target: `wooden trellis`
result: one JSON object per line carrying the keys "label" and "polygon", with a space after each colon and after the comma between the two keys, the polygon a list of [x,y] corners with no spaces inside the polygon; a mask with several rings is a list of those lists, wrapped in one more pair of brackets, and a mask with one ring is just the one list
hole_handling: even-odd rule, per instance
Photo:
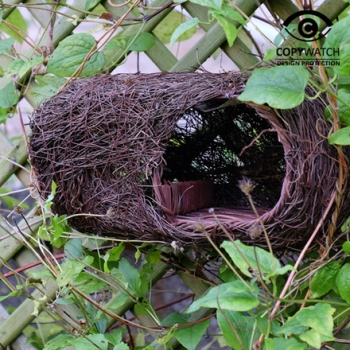
{"label": "wooden trellis", "polygon": [[[184,9],[193,17],[197,17],[203,21],[200,25],[205,33],[187,52],[179,61],[157,37],[154,46],[145,53],[161,71],[181,72],[194,70],[220,47],[232,61],[242,70],[249,69],[259,62],[258,58],[251,53],[251,49],[244,44],[240,34],[231,48],[227,45],[225,33],[217,23],[207,23],[207,8],[191,3],[183,3]],[[13,349],[31,349],[30,345],[23,345],[23,341],[18,338],[25,327],[36,318],[33,314],[34,302],[28,298],[10,315],[0,308],[0,348],[5,348],[12,343]],[[24,139],[15,145],[5,135],[0,133],[0,187],[13,175],[17,176],[25,187],[30,186],[31,181],[28,172],[13,165],[12,160],[29,168],[27,161],[26,145]],[[34,254],[23,247],[23,243],[13,232],[9,234],[10,229],[0,217],[0,266],[12,258],[21,266],[37,260]],[[145,23],[135,24],[125,27],[123,35],[127,36],[136,34],[140,31],[151,32],[166,16],[173,9],[169,7]],[[57,16],[53,33],[53,43],[56,47],[59,42],[72,33],[76,26],[72,22],[68,22],[64,16]],[[265,3],[280,18],[284,20],[297,11],[297,7],[290,1],[271,0]],[[39,2],[46,3],[42,0],[36,1],[30,0],[22,2],[42,28],[46,28],[51,19],[50,11],[39,10],[35,5]],[[329,19],[334,20],[348,5],[341,0],[326,0],[317,10],[326,14]],[[201,281],[197,281],[191,276],[181,272],[177,273],[196,295],[201,295],[210,286]],[[17,225],[22,228],[29,234],[35,233],[42,222],[41,218],[35,215],[35,207],[27,216],[27,221],[32,228],[28,229],[26,222],[21,222]],[[239,0],[237,5],[248,17],[252,16],[259,6],[259,2],[255,0]],[[71,7],[66,10],[67,15],[83,19],[85,15],[84,10],[86,1],[76,0]],[[108,52],[106,66],[115,67],[122,58],[123,49]],[[108,1],[101,1],[100,5],[115,16],[120,18],[129,7],[112,7]],[[159,263],[153,274],[152,284],[161,279],[170,267],[163,263]],[[46,286],[45,293],[49,298],[54,298],[57,288],[53,281]],[[131,299],[114,312],[121,316],[134,305]],[[162,8],[168,4],[168,0],[157,0],[152,3],[153,8]],[[23,96],[36,108],[30,87]],[[7,56],[0,55],[0,67],[4,67],[11,62]],[[73,320],[78,316],[74,307],[65,310]],[[0,79],[0,88],[5,86],[13,79],[9,77]],[[15,7],[7,7],[3,13],[4,20]],[[42,296],[37,291],[31,296],[33,300],[38,300]],[[49,40],[45,37],[40,45],[47,45]],[[5,2],[9,4],[20,4],[19,0]],[[197,314],[200,319],[207,310]],[[44,5],[47,10],[51,9],[51,5]],[[22,81],[29,78],[24,75]]]}

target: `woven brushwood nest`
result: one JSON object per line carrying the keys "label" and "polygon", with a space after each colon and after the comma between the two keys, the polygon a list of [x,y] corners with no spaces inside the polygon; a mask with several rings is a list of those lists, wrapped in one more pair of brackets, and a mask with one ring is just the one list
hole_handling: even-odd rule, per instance
{"label": "woven brushwood nest", "polygon": [[[275,111],[267,106],[241,103],[236,98],[243,90],[248,77],[244,74],[231,72],[221,74],[195,73],[123,74],[108,76],[97,76],[72,82],[61,92],[47,101],[35,111],[31,119],[30,159],[35,176],[35,186],[44,200],[50,195],[53,180],[58,185],[52,208],[54,213],[74,216],[68,220],[72,227],[84,232],[126,239],[173,241],[183,244],[207,244],[206,232],[217,242],[225,238],[225,231],[244,242],[262,246],[266,244],[261,224],[265,226],[274,249],[299,246],[306,242],[320,220],[336,187],[339,169],[337,151],[326,141],[332,125],[323,117],[324,100],[306,101],[295,109]],[[250,193],[261,221],[257,218],[247,197],[237,185],[254,183],[254,187]],[[349,214],[348,192],[344,194],[339,225]],[[326,232],[332,220],[332,209],[323,223],[320,236]]]}

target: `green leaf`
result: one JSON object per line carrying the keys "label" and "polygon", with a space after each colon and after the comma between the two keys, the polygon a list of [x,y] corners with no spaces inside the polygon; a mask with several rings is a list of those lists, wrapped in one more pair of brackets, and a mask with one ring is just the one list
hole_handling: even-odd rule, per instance
{"label": "green leaf", "polygon": [[62,270],[58,275],[56,280],[57,286],[62,287],[66,285],[72,281],[74,277],[78,274],[85,268],[85,264],[82,264],[84,263],[77,261],[69,260],[60,265]]}
{"label": "green leaf", "polygon": [[63,234],[67,232],[71,232],[70,228],[67,224],[66,216],[65,215],[59,216],[56,214],[55,216],[51,217],[51,223],[52,227],[49,228],[53,230],[53,235],[51,235],[51,243],[54,247],[59,248],[68,240],[64,237],[62,237]]}
{"label": "green leaf", "polygon": [[[18,95],[13,81],[11,81],[4,87],[0,90],[0,107],[4,109],[10,108],[11,107],[17,103],[19,99],[19,95]],[[0,78],[0,82],[2,79],[6,79],[4,78]]]}
{"label": "green leaf", "polygon": [[267,69],[263,68],[254,70],[252,76],[248,79],[245,90],[238,98],[240,101],[250,101],[261,105],[265,103],[269,104],[270,107],[282,109],[290,109],[295,107],[302,103],[304,99],[305,93],[304,93],[310,74],[304,67],[286,66],[279,66]]}
{"label": "green leaf", "polygon": [[125,289],[128,289],[128,282],[126,278],[120,270],[116,268],[112,268],[112,269],[110,272],[111,276],[115,279],[120,286]]}
{"label": "green leaf", "polygon": [[241,24],[244,25],[246,24],[246,21],[244,17],[237,11],[232,8],[232,7],[224,5],[220,11],[218,11],[220,14],[232,20],[236,21]]}
{"label": "green leaf", "polygon": [[241,271],[242,273],[251,278],[253,276],[249,270],[252,269],[260,272],[264,280],[269,281],[270,277],[284,274],[288,271],[292,270],[293,268],[290,264],[282,267],[279,261],[273,256],[268,252],[258,247],[247,246],[238,240],[236,240],[234,245],[231,241],[225,241],[221,246],[229,255],[232,260],[237,266]]}
{"label": "green leaf", "polygon": [[14,30],[10,29],[3,21],[0,25],[0,32],[6,33],[7,34],[16,41],[20,43],[23,43],[23,33],[27,33],[27,26],[26,22],[23,17],[18,8],[15,8],[6,19],[6,21],[12,26],[10,27],[14,27]]}
{"label": "green leaf", "polygon": [[11,38],[7,38],[7,39],[0,40],[0,55],[4,53],[6,51],[11,49],[15,41],[15,40]]}
{"label": "green leaf", "polygon": [[[350,126],[350,94],[347,89],[339,89],[337,94],[338,100],[338,112],[340,121],[347,126]],[[349,59],[350,61],[350,56]]]}
{"label": "green leaf", "polygon": [[143,296],[140,293],[141,281],[139,271],[134,267],[124,258],[122,258],[119,263],[118,270],[123,274],[125,278],[128,282],[128,290],[132,295],[137,296]]}
{"label": "green leaf", "polygon": [[[317,304],[300,310],[292,317],[288,318],[287,322],[281,327],[277,334],[283,334],[287,336],[292,334],[296,335],[301,334],[307,332],[311,329],[315,331],[321,335],[327,337],[328,340],[334,340],[333,335],[333,318],[332,316],[335,311],[329,304]],[[313,339],[315,339],[313,331],[310,335],[313,335]],[[306,335],[306,339],[310,336]]]}
{"label": "green leaf", "polygon": [[173,47],[174,43],[178,40],[178,38],[188,30],[194,27],[200,22],[198,18],[196,17],[189,20],[177,27],[175,31],[173,33],[170,40],[170,47]]}
{"label": "green leaf", "polygon": [[202,307],[209,308],[214,308],[237,311],[248,311],[259,305],[258,294],[258,288],[256,285],[246,284],[238,280],[232,282],[226,283],[212,288],[203,296],[191,304],[187,312],[193,312]]}
{"label": "green leaf", "polygon": [[[89,53],[96,46],[96,42],[93,36],[85,33],[81,33],[77,34],[74,34],[62,40],[54,51],[47,65],[47,72],[57,75],[59,77],[68,77],[74,74],[84,61]],[[105,58],[103,52],[96,52],[84,65],[83,71],[78,76],[83,77],[91,76],[101,71],[105,63]]]}
{"label": "green leaf", "polygon": [[321,348],[322,343],[325,342],[331,341],[335,339],[333,336],[326,336],[320,333],[313,329],[312,329],[300,335],[300,339],[306,342],[313,347],[318,349]]}
{"label": "green leaf", "polygon": [[125,38],[127,38],[127,42],[126,44],[130,51],[142,52],[148,50],[153,46],[155,42],[155,38],[154,37],[151,33],[146,32],[142,32],[135,36],[129,36]]}
{"label": "green leaf", "polygon": [[[125,304],[125,303],[129,298],[129,296],[128,295],[124,293],[120,293],[120,295],[119,295],[112,300],[108,305],[108,309],[115,310],[119,308],[121,306]],[[111,275],[113,272],[113,270],[117,270],[118,271],[117,269],[112,269]]]}
{"label": "green leaf", "polygon": [[336,277],[336,285],[338,289],[340,295],[349,305],[350,303],[350,263],[346,263],[346,264],[342,266]]}
{"label": "green leaf", "polygon": [[299,341],[295,338],[287,338],[289,339],[281,338],[268,338],[266,339],[265,340],[266,350],[278,350],[282,349],[287,350],[307,350],[308,348],[307,344],[303,343]]}
{"label": "green leaf", "polygon": [[[333,25],[329,33],[328,32],[323,48],[332,48],[340,50],[340,66],[331,66],[337,74],[345,76],[350,73],[350,19],[349,15],[338,22]],[[325,51],[324,59],[331,58],[335,58],[327,55],[327,49]]]}
{"label": "green leaf", "polygon": [[68,334],[61,334],[57,336],[47,342],[46,343],[43,349],[44,350],[60,350],[65,349],[66,346],[70,344],[71,341],[75,339],[72,335]]}
{"label": "green leaf", "polygon": [[105,288],[107,284],[107,283],[86,272],[81,272],[78,276],[74,278],[74,285],[82,292],[86,294],[90,294],[94,293],[99,292]]}
{"label": "green leaf", "polygon": [[184,327],[180,327],[176,329],[175,334],[176,339],[183,345],[185,349],[191,350],[195,350],[198,344],[202,338],[204,334],[210,323],[210,322],[209,318],[208,320],[188,326]]}
{"label": "green leaf", "polygon": [[345,253],[350,254],[350,242],[348,241],[347,241],[343,243],[342,248],[342,249]]}
{"label": "green leaf", "polygon": [[183,314],[176,311],[167,316],[161,321],[161,325],[164,326],[172,327],[173,326],[176,324],[184,324],[189,322],[190,315],[188,314]]}
{"label": "green leaf", "polygon": [[68,260],[76,260],[81,258],[84,254],[84,253],[81,240],[76,238],[77,239],[72,239],[67,241],[64,248],[64,252]]}
{"label": "green leaf", "polygon": [[[176,11],[172,11],[154,28],[153,32],[155,35],[162,43],[166,44],[170,43],[170,40],[173,33],[178,26],[186,21],[186,17],[181,13]],[[182,34],[176,41],[183,41],[188,39],[192,37],[196,32],[196,27],[194,26]]]}
{"label": "green leaf", "polygon": [[217,309],[217,318],[219,326],[223,334],[225,340],[228,345],[234,349],[250,349],[251,342],[259,338],[260,333],[256,333],[256,323],[255,319],[249,316],[245,316],[240,312],[235,311],[223,310]]}
{"label": "green leaf", "polygon": [[339,145],[348,146],[350,145],[350,126],[347,126],[331,134],[328,139],[329,143],[329,144],[333,145],[335,144]]}
{"label": "green leaf", "polygon": [[44,57],[42,56],[37,56],[33,57],[24,63],[24,64],[20,69],[18,73],[20,77],[24,76],[26,73],[30,72],[31,68],[32,68],[39,65],[44,62]]}
{"label": "green leaf", "polygon": [[94,349],[103,350],[108,350],[108,341],[105,336],[104,334],[90,334],[86,338],[80,337],[75,339],[71,341],[71,345],[74,346],[74,350],[85,350],[89,349],[94,350]]}
{"label": "green leaf", "polygon": [[35,78],[37,85],[38,86],[34,86],[31,90],[31,94],[32,94],[35,101],[38,105],[42,103],[48,99],[56,94],[59,88],[63,86],[65,84],[67,80],[65,78],[61,78],[54,76],[48,75],[38,76],[38,74]]}
{"label": "green leaf", "polygon": [[108,339],[109,343],[113,344],[111,345],[116,345],[121,342],[124,331],[123,329],[115,329],[104,336]]}
{"label": "green leaf", "polygon": [[85,10],[88,11],[95,7],[100,1],[101,0],[87,0],[85,4]]}
{"label": "green leaf", "polygon": [[[21,200],[15,198],[10,195],[5,195],[8,193],[12,192],[12,189],[3,187],[0,187],[0,192],[1,196],[0,199],[0,203],[2,202],[6,204],[9,208],[12,208],[21,203]],[[21,206],[22,207],[26,209],[29,209],[29,207],[26,203],[22,203]]]}
{"label": "green leaf", "polygon": [[211,12],[225,32],[228,44],[231,48],[237,36],[237,29],[235,25],[228,19],[216,11]]}
{"label": "green leaf", "polygon": [[103,258],[105,262],[104,265],[104,271],[108,273],[110,272],[109,265],[108,267],[108,262],[115,262],[119,261],[121,255],[125,248],[125,246],[123,242],[122,242],[117,245],[119,246],[114,247],[108,251],[107,252]]}
{"label": "green leaf", "polygon": [[[115,350],[130,350],[129,346],[123,342],[122,342],[118,344],[112,349]],[[145,350],[146,350],[146,348],[142,348]]]}
{"label": "green leaf", "polygon": [[9,297],[16,296],[17,296],[17,293],[15,292],[10,292],[10,293],[4,296],[0,296],[0,302],[1,302]]}
{"label": "green leaf", "polygon": [[22,59],[15,59],[15,60],[8,64],[4,69],[5,76],[10,76],[19,74],[19,72],[24,65],[25,63],[26,62]]}
{"label": "green leaf", "polygon": [[276,56],[276,49],[267,49],[263,60],[266,62],[267,61],[274,59]]}
{"label": "green leaf", "polygon": [[310,285],[310,292],[311,290],[310,298],[318,298],[326,294],[332,289],[335,284],[336,277],[338,272],[340,268],[340,261],[339,260],[335,261],[332,261],[318,270],[312,278]]}

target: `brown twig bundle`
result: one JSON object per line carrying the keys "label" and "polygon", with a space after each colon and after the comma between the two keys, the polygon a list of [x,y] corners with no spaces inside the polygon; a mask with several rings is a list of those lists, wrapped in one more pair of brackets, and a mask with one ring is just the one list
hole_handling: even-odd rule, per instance
{"label": "brown twig bundle", "polygon": [[[80,231],[128,239],[175,241],[184,244],[206,244],[204,229],[217,241],[225,238],[224,229],[243,242],[266,246],[264,235],[255,234],[260,222],[249,207],[249,203],[236,185],[245,175],[257,184],[252,195],[274,248],[279,249],[299,245],[306,241],[322,215],[335,188],[338,175],[337,151],[328,144],[327,139],[331,126],[323,116],[324,104],[321,99],[306,101],[295,109],[276,111],[266,106],[238,104],[237,97],[244,89],[247,76],[241,73],[213,74],[209,73],[130,74],[99,76],[75,81],[36,110],[31,118],[30,160],[36,176],[35,184],[44,200],[50,194],[52,181],[56,181],[57,189],[52,210],[59,214],[97,214],[102,216],[77,216],[70,219],[70,224]],[[349,214],[347,192],[344,197],[340,224]],[[331,217],[331,213],[322,227],[327,230]],[[214,215],[208,212],[208,205],[215,206]]]}

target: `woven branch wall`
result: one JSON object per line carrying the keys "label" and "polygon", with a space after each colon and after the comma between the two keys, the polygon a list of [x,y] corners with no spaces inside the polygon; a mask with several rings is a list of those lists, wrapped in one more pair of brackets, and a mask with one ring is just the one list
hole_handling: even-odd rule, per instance
{"label": "woven branch wall", "polygon": [[[251,209],[246,197],[236,185],[246,176],[254,182],[253,199],[275,249],[297,246],[306,241],[323,214],[335,189],[338,175],[337,151],[326,142],[331,126],[323,116],[324,105],[320,99],[305,102],[293,110],[275,111],[266,106],[240,104],[236,97],[243,91],[248,76],[241,73],[158,73],[129,75],[99,76],[75,81],[35,111],[31,120],[30,158],[35,174],[35,184],[42,198],[46,199],[50,193],[52,180],[58,185],[52,209],[59,214],[94,214],[72,217],[69,223],[79,231],[128,239],[176,241],[182,244],[206,244],[205,230],[214,240],[221,241],[225,236],[223,229],[245,242],[266,246],[259,221]],[[349,215],[348,196],[346,192],[340,223]],[[330,225],[331,213],[323,225],[324,231]],[[215,207],[214,214],[208,212],[208,207]]]}

